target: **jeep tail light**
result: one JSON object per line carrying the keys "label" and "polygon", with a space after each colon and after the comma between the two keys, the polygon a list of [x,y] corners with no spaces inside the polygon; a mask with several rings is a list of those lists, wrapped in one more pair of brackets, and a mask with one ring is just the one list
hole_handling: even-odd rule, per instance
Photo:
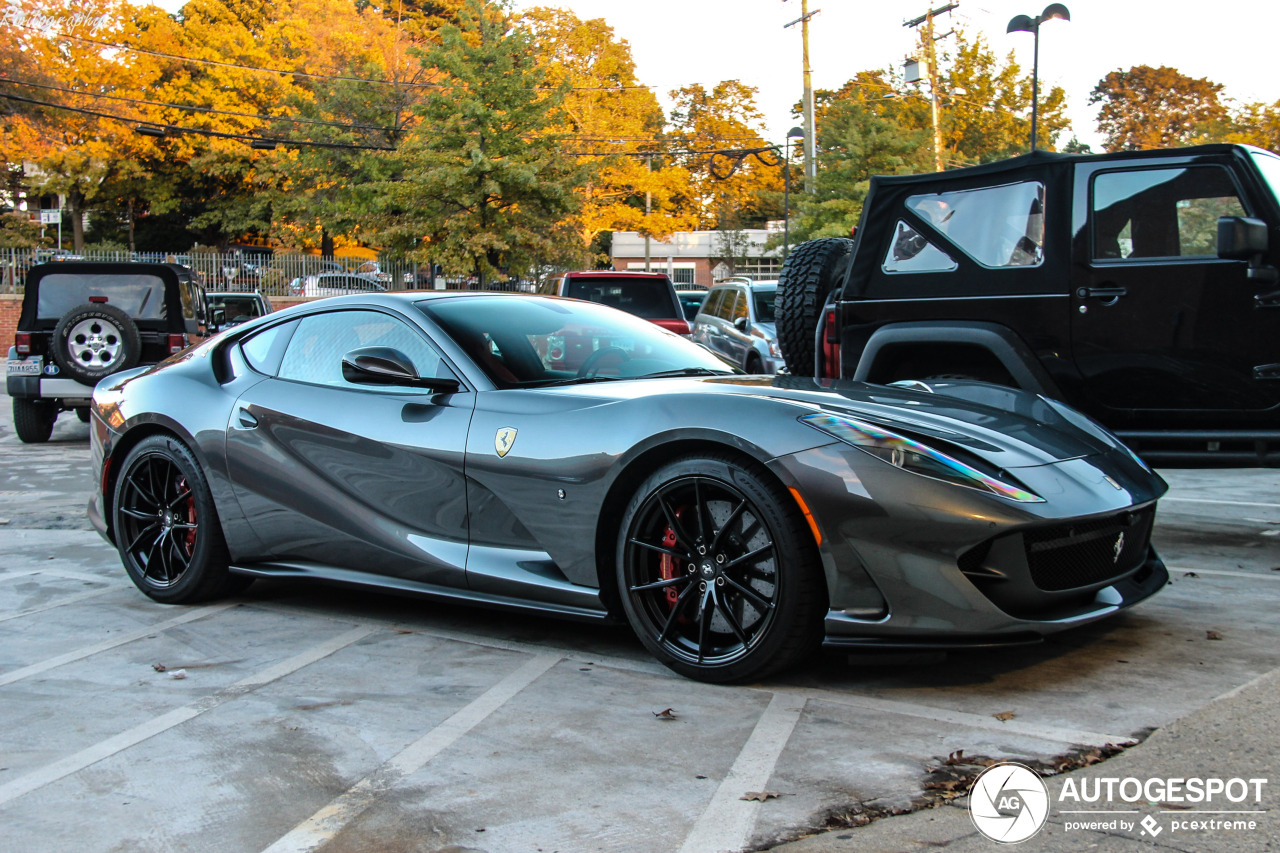
{"label": "jeep tail light", "polygon": [[107,296],[102,296],[89,296],[89,303],[100,304],[106,304],[109,300]]}
{"label": "jeep tail light", "polygon": [[168,350],[170,354],[175,354],[180,352],[187,347],[186,335],[182,334],[171,334],[167,336]]}
{"label": "jeep tail light", "polygon": [[30,333],[17,332],[15,336],[15,349],[19,355],[24,356],[31,354],[31,337]]}
{"label": "jeep tail light", "polygon": [[822,351],[824,376],[834,378],[840,378],[840,355],[839,332],[836,326],[836,312],[835,308],[829,308],[826,313],[823,333]]}

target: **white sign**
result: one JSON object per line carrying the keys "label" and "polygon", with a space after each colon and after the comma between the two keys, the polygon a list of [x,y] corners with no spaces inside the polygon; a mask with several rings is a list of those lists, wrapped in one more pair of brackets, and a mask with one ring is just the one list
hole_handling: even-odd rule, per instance
{"label": "white sign", "polygon": [[60,224],[62,213],[61,209],[41,209],[41,225]]}

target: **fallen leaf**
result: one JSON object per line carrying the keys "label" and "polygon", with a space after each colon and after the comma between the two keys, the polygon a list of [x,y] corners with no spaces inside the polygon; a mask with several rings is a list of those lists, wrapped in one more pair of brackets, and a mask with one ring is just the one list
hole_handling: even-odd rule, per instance
{"label": "fallen leaf", "polygon": [[160,663],[152,664],[153,670],[159,673],[164,673],[167,669],[166,665]]}
{"label": "fallen leaf", "polygon": [[187,678],[187,673],[185,669],[177,669],[179,670],[174,670],[169,673],[171,679],[177,680],[181,680]]}
{"label": "fallen leaf", "polygon": [[756,801],[763,802],[770,799],[781,797],[779,793],[771,791],[750,791],[738,799],[748,801]]}
{"label": "fallen leaf", "polygon": [[1188,810],[1192,809],[1192,805],[1188,804],[1161,802],[1157,804],[1162,808],[1172,810]]}
{"label": "fallen leaf", "polygon": [[954,765],[963,763],[964,750],[960,749],[950,753],[948,757],[944,763],[947,765]]}
{"label": "fallen leaf", "polygon": [[1276,566],[1271,568],[1271,571],[1278,572],[1280,572],[1280,566]]}
{"label": "fallen leaf", "polygon": [[1015,718],[1016,714],[1011,711],[1006,711],[993,714],[992,716],[999,721],[1004,722]]}
{"label": "fallen leaf", "polygon": [[673,708],[667,708],[659,712],[652,712],[656,718],[664,720],[673,720],[677,718]]}
{"label": "fallen leaf", "polygon": [[1206,630],[1206,638],[1209,640],[1223,640],[1224,638],[1222,634],[1216,631],[1210,630]]}
{"label": "fallen leaf", "polygon": [[1188,572],[1184,572],[1183,577],[1197,578],[1200,576],[1196,572],[1190,571],[1186,571]]}

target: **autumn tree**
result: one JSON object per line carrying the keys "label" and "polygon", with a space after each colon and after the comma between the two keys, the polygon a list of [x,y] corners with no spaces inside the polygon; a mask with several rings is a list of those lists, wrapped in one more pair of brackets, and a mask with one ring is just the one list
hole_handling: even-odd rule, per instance
{"label": "autumn tree", "polygon": [[570,244],[562,224],[578,207],[575,192],[583,177],[574,160],[562,151],[559,140],[549,133],[564,90],[546,91],[531,32],[515,23],[502,6],[477,0],[469,0],[459,15],[459,25],[443,27],[440,44],[423,54],[423,64],[440,72],[440,82],[415,110],[422,122],[411,130],[394,158],[398,179],[385,183],[381,191],[383,240],[419,262],[436,262],[456,274],[475,274],[482,284],[498,275],[524,273],[539,263],[558,256]]}
{"label": "autumn tree", "polygon": [[638,82],[628,43],[616,39],[612,29],[601,19],[583,21],[568,11],[534,7],[520,18],[534,36],[545,87],[566,89],[548,132],[561,137],[564,147],[580,152],[588,176],[576,192],[582,204],[572,223],[584,247],[591,247],[605,231],[630,230],[660,238],[695,224],[687,209],[689,174],[660,154],[669,143],[661,137],[665,118],[654,94]]}
{"label": "autumn tree", "polygon": [[[700,227],[763,227],[766,220],[782,218],[782,170],[780,160],[763,137],[763,115],[755,103],[756,88],[733,79],[718,84],[709,91],[699,84],[683,87],[670,93],[674,103],[670,119],[673,140],[687,153],[682,159],[690,175],[690,185]],[[740,153],[757,149],[758,155]],[[712,156],[712,151],[729,152]]]}
{"label": "autumn tree", "polygon": [[1214,140],[1229,132],[1227,109],[1219,97],[1223,87],[1205,78],[1192,78],[1166,66],[1157,68],[1142,65],[1110,72],[1100,81],[1091,94],[1089,103],[1099,105],[1098,129],[1105,137],[1104,148],[1109,151],[1153,149],[1185,145]]}

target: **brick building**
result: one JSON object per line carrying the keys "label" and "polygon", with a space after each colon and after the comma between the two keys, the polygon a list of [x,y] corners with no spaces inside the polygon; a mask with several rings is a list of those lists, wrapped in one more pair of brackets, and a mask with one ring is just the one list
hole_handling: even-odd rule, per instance
{"label": "brick building", "polygon": [[[707,288],[716,280],[732,275],[747,276],[757,279],[776,279],[782,267],[782,247],[765,250],[767,238],[781,230],[782,222],[770,223],[768,229],[746,229],[735,231],[708,231],[676,232],[666,241],[649,239],[649,270],[667,273],[677,285],[695,285]],[[614,270],[645,270],[645,238],[637,232],[619,231],[613,233],[612,256]]]}

